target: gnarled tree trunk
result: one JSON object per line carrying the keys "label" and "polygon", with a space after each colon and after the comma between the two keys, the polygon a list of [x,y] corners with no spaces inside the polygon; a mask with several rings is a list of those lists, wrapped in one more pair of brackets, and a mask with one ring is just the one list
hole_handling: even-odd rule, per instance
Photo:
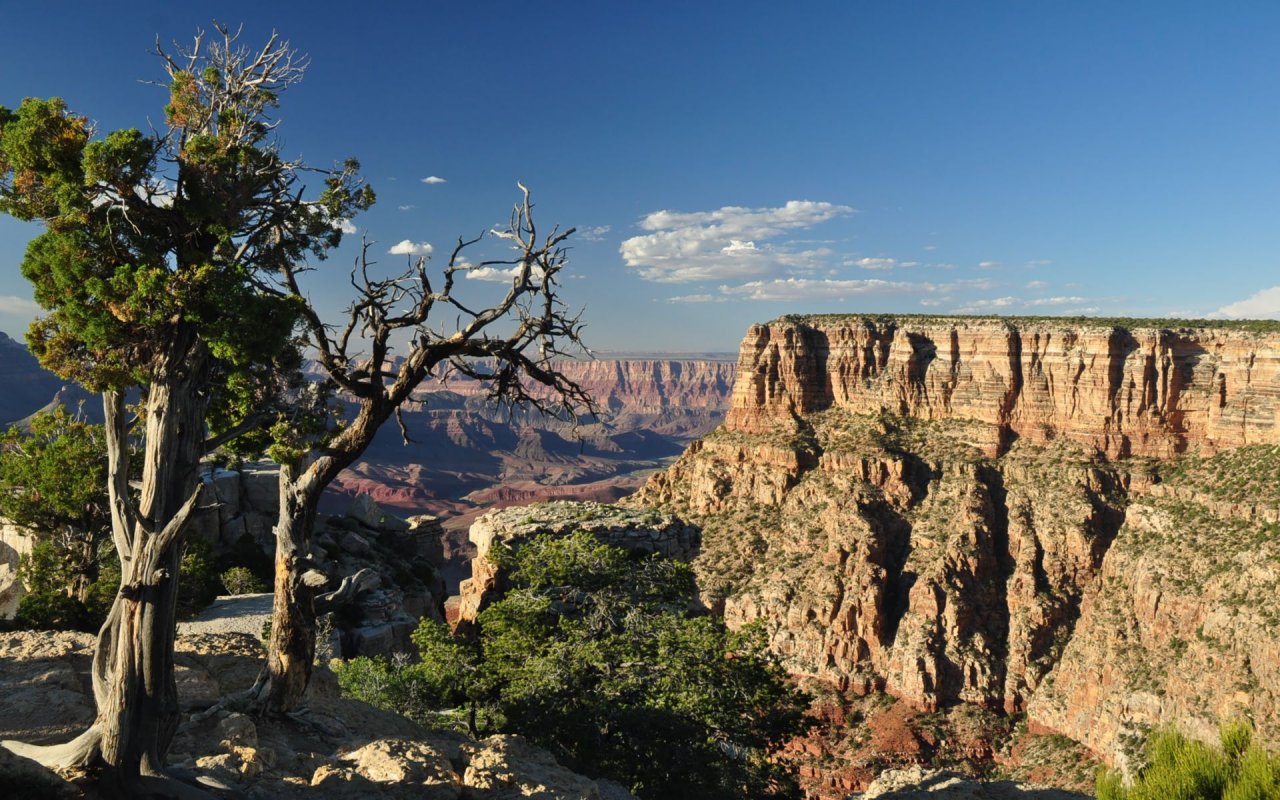
{"label": "gnarled tree trunk", "polygon": [[282,464],[280,470],[280,505],[276,529],[276,558],[273,609],[265,677],[267,682],[261,695],[267,710],[274,712],[290,711],[298,707],[309,681],[315,653],[315,593],[323,586],[324,576],[310,570],[311,533],[314,527],[318,497],[298,484],[297,465]]}
{"label": "gnarled tree trunk", "polygon": [[310,679],[316,648],[317,605],[328,607],[349,600],[372,576],[365,571],[347,578],[333,591],[321,594],[328,580],[309,557],[320,495],[332,480],[364,452],[381,423],[392,413],[390,408],[381,413],[373,409],[374,403],[366,403],[350,426],[332,444],[325,454],[308,462],[280,465],[279,510],[275,529],[276,553],[273,610],[266,668],[251,692],[267,713],[283,713],[299,708]]}
{"label": "gnarled tree trunk", "polygon": [[[141,496],[135,510],[127,497],[128,465],[123,396],[118,392],[104,393],[114,540],[121,559],[122,584],[100,633],[91,669],[97,716],[89,729],[68,744],[41,747],[6,741],[8,749],[50,766],[85,766],[97,769],[103,793],[134,798],[150,794],[165,776],[164,759],[179,720],[173,657],[181,534],[199,496],[197,467],[203,451],[207,394],[204,390],[205,349],[192,334],[176,337],[167,366],[148,390],[145,401],[146,429]],[[170,796],[186,794],[185,788],[166,782],[162,794]]]}

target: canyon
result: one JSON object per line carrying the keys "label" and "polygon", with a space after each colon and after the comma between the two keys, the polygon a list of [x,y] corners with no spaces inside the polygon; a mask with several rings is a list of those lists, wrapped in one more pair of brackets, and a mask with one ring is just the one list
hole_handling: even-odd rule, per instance
{"label": "canyon", "polygon": [[559,361],[556,366],[596,399],[600,413],[573,421],[500,406],[488,399],[480,383],[457,375],[424,384],[402,409],[409,442],[395,425],[384,426],[362,460],[340,475],[321,505],[327,511],[340,512],[356,495],[369,495],[385,508],[404,514],[429,513],[440,517],[445,528],[446,582],[455,592],[475,551],[467,539],[467,528],[489,509],[553,500],[612,502],[638,489],[652,473],[670,464],[686,447],[722,423],[734,381],[736,363],[723,355],[662,356],[653,354],[621,354],[592,361]]}
{"label": "canyon", "polygon": [[[706,604],[733,626],[761,623],[788,670],[849,700],[885,692],[926,714],[970,707],[1024,723],[1032,731],[1064,735],[1124,769],[1149,730],[1165,724],[1210,741],[1220,720],[1247,716],[1269,747],[1280,745],[1280,341],[1280,325],[1142,321],[831,316],[785,318],[748,329],[726,424],[699,441],[622,504],[672,512],[702,528],[702,551],[694,563]],[[863,779],[840,782],[840,744],[817,742],[817,796],[837,796]]]}

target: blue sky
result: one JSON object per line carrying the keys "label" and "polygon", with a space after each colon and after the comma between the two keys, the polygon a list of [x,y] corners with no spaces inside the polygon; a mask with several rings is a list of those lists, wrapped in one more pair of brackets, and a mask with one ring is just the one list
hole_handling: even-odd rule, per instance
{"label": "blue sky", "polygon": [[[244,24],[247,43],[278,30],[313,61],[305,82],[285,95],[280,113],[284,151],[320,163],[357,156],[380,197],[375,209],[353,221],[373,239],[383,266],[401,267],[406,256],[389,253],[398,242],[431,243],[440,258],[452,241],[505,220],[519,179],[533,189],[540,223],[578,227],[564,298],[585,311],[588,343],[599,350],[734,350],[748,324],[793,312],[901,312],[1280,317],[1280,5],[1273,3],[779,2],[306,2],[44,2],[7,7],[0,42],[0,104],[14,107],[24,96],[61,96],[104,131],[161,121],[164,92],[139,81],[162,74],[149,51],[155,38],[185,40],[213,19]],[[0,218],[0,329],[20,338],[35,310],[17,265],[34,228]],[[312,274],[315,298],[333,312],[343,304],[354,241]],[[475,290],[502,291],[502,284],[477,281]]]}

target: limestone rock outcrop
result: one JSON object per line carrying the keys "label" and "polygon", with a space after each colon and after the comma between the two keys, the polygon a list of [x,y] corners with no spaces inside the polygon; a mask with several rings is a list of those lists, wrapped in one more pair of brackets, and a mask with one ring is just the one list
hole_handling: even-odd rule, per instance
{"label": "limestone rock outcrop", "polygon": [[701,531],[670,514],[625,508],[609,504],[555,501],[522,507],[492,511],[479,518],[470,529],[469,536],[478,553],[472,562],[472,576],[462,582],[455,622],[464,626],[474,624],[477,615],[506,589],[504,572],[489,556],[495,545],[514,546],[534,535],[561,536],[581,531],[591,534],[602,542],[640,555],[659,554],[665,557],[688,562],[696,556],[701,542]]}
{"label": "limestone rock outcrop", "polygon": [[[311,557],[326,573],[331,587],[367,568],[376,575],[356,597],[351,613],[344,614],[345,627],[335,631],[330,649],[337,656],[386,655],[413,650],[409,637],[423,616],[442,621],[445,590],[440,571],[444,561],[443,532],[438,519],[427,514],[404,519],[386,513],[372,498],[359,494],[344,514],[318,514]],[[214,469],[204,474],[201,508],[193,517],[191,534],[209,542],[215,556],[226,553],[247,557],[270,558],[275,549],[274,528],[278,506],[278,466],[267,462],[246,465],[237,470]]]}
{"label": "limestone rock outcrop", "polygon": [[1280,487],[1280,334],[1260,326],[1173,328],[1032,320],[840,318],[790,319],[751,328],[743,342],[732,405],[725,426],[703,439],[623,505],[671,511],[703,528],[702,553],[694,563],[706,602],[734,626],[760,620],[788,670],[852,693],[886,691],[929,710],[964,702],[1004,712],[1025,712],[1036,729],[1063,733],[1115,762],[1152,726],[1168,723],[1210,740],[1220,717],[1248,713],[1265,742],[1280,744]]}

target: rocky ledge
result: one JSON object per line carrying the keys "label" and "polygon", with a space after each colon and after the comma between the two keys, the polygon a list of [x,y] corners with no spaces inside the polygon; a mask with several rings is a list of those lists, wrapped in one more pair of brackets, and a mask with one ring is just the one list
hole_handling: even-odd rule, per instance
{"label": "rocky ledge", "polygon": [[580,531],[591,534],[602,542],[641,555],[656,554],[687,562],[696,557],[701,541],[700,530],[670,514],[590,502],[556,501],[493,511],[477,519],[470,528],[469,537],[476,549],[476,555],[472,562],[472,577],[462,582],[456,606],[450,608],[450,620],[462,626],[473,624],[478,613],[504,590],[504,575],[498,565],[488,557],[496,545],[512,546],[535,535],[561,536]]}
{"label": "rocky ledge", "polygon": [[[176,657],[177,678],[183,721],[170,749],[170,764],[193,772],[204,786],[218,796],[268,800],[343,798],[425,798],[431,800],[508,800],[527,797],[542,800],[626,800],[633,797],[616,784],[592,780],[561,767],[553,757],[517,736],[494,736],[478,741],[456,733],[426,730],[404,718],[340,696],[333,674],[317,666],[304,711],[284,720],[256,719],[215,705],[220,698],[250,686],[261,665],[261,647],[253,637],[235,634],[178,637]],[[0,740],[55,742],[71,738],[93,720],[93,705],[88,674],[94,639],[86,633],[29,633],[0,634]],[[27,790],[30,797],[97,797],[84,778],[73,774],[70,786],[57,776],[0,748],[0,779],[9,791]]]}

